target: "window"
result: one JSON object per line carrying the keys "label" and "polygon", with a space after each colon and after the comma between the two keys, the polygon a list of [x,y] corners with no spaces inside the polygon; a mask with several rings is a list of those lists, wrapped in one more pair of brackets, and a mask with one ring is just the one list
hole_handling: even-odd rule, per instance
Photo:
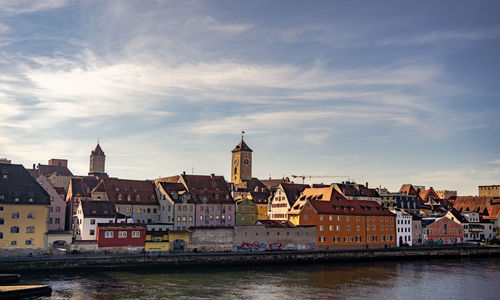
{"label": "window", "polygon": [[16,246],[17,245],[17,241],[11,241],[11,246]]}
{"label": "window", "polygon": [[357,231],[360,231],[360,227],[359,224],[356,228]]}
{"label": "window", "polygon": [[350,231],[350,227],[351,226],[347,225],[347,231]]}
{"label": "window", "polygon": [[0,232],[0,239],[3,239],[3,232]]}
{"label": "window", "polygon": [[131,208],[129,207],[127,207],[126,210],[127,213],[131,213]]}
{"label": "window", "polygon": [[19,233],[19,227],[17,226],[12,226],[10,230],[11,233]]}
{"label": "window", "polygon": [[155,209],[157,208],[153,209],[153,213],[157,213],[157,209]]}
{"label": "window", "polygon": [[376,230],[376,225],[373,225],[372,228],[372,230]]}
{"label": "window", "polygon": [[132,231],[132,238],[140,238],[140,231]]}
{"label": "window", "polygon": [[341,221],[341,216],[337,216],[337,221]]}
{"label": "window", "polygon": [[360,217],[358,216],[356,216],[356,221],[359,222],[360,221]]}
{"label": "window", "polygon": [[27,226],[26,229],[26,233],[34,233],[35,231],[35,227],[33,226]]}
{"label": "window", "polygon": [[340,225],[337,225],[336,228],[337,231],[340,231]]}
{"label": "window", "polygon": [[324,231],[324,226],[322,225],[320,225],[320,229],[319,227],[320,231]]}
{"label": "window", "polygon": [[[191,216],[189,216],[189,222],[192,222],[193,221],[193,217]],[[224,219],[224,216],[221,217]]]}
{"label": "window", "polygon": [[127,238],[127,232],[125,231],[119,231],[118,234],[118,238]]}
{"label": "window", "polygon": [[4,223],[4,219],[2,218],[0,218],[0,225],[3,225]]}
{"label": "window", "polygon": [[330,231],[333,231],[333,225],[330,225],[329,228]]}
{"label": "window", "polygon": [[[367,242],[370,242],[370,237],[371,236],[367,235]],[[368,218],[369,218],[369,217],[368,216]]]}
{"label": "window", "polygon": [[12,219],[19,219],[19,212],[15,212],[13,213],[12,214]]}
{"label": "window", "polygon": [[350,216],[347,216],[346,219],[346,221],[350,221]]}
{"label": "window", "polygon": [[183,222],[186,222],[187,219],[186,216],[183,216],[182,219]]}
{"label": "window", "polygon": [[34,219],[34,213],[32,212],[28,212],[27,217],[29,219]]}
{"label": "window", "polygon": [[304,215],[303,218],[304,221],[308,220],[308,216],[306,215]]}
{"label": "window", "polygon": [[382,226],[384,225],[380,226],[380,230],[384,230],[384,226]]}
{"label": "window", "polygon": [[319,239],[320,242],[325,242],[325,237],[324,236],[320,236]]}
{"label": "window", "polygon": [[323,221],[323,215],[320,216],[320,221]]}
{"label": "window", "polygon": [[92,228],[89,232],[90,235],[95,235],[95,230],[93,229]]}
{"label": "window", "polygon": [[95,219],[91,219],[90,222],[91,225],[95,225],[96,224]]}
{"label": "window", "polygon": [[367,231],[371,230],[370,229],[370,225],[367,225]]}
{"label": "window", "polygon": [[333,216],[331,214],[329,217],[329,221],[333,221]]}
{"label": "window", "polygon": [[141,213],[142,209],[141,211],[141,208],[137,208],[137,213]]}
{"label": "window", "polygon": [[113,238],[114,234],[114,232],[112,231],[105,231],[105,238]]}

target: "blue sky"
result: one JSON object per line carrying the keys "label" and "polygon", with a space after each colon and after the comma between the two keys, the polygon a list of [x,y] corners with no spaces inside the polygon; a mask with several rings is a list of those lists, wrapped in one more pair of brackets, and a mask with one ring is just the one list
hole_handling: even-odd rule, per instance
{"label": "blue sky", "polygon": [[[242,128],[247,132],[245,139],[254,151],[254,176],[261,178],[288,176],[292,174],[317,175],[347,175],[360,182],[396,190],[404,183],[432,186],[436,189],[456,189],[461,194],[477,194],[477,184],[500,184],[500,84],[500,3],[495,1],[280,1],[13,1],[0,0],[0,155],[27,166],[53,158],[68,158],[71,171],[77,174],[88,173],[88,157],[98,138],[107,156],[107,173],[115,177],[141,179],[178,174],[183,171],[205,174],[216,173],[228,177],[230,170],[230,151],[239,140]],[[319,178],[316,182],[334,181]]]}

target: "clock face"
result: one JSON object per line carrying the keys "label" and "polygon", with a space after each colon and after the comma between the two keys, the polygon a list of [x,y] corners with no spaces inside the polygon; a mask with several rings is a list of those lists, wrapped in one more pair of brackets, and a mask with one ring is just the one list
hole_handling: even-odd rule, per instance
{"label": "clock face", "polygon": [[244,158],[243,160],[243,164],[246,166],[248,166],[250,164],[250,160],[248,158]]}
{"label": "clock face", "polygon": [[239,162],[238,158],[234,158],[233,163],[234,166],[238,166]]}

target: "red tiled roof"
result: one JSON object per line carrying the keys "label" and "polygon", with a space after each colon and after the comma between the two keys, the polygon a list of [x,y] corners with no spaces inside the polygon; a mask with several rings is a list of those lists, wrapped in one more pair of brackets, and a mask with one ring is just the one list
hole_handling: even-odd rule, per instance
{"label": "red tiled roof", "polygon": [[191,194],[194,200],[199,203],[208,203],[233,204],[234,202],[227,184],[223,176],[207,175],[188,175],[182,174],[180,180],[180,181],[185,183],[186,187]]}
{"label": "red tiled roof", "polygon": [[393,216],[394,214],[384,208],[375,201],[361,200],[357,200],[337,201],[333,200],[329,201],[313,200],[307,200],[311,205],[317,212],[319,214],[332,214],[355,215],[366,215],[371,216],[375,215],[386,216]]}
{"label": "red tiled roof", "polygon": [[344,195],[350,197],[381,197],[375,189],[371,189],[361,184],[347,183],[343,183],[341,184],[337,183],[335,184]]}
{"label": "red tiled roof", "polygon": [[453,204],[453,208],[459,211],[472,211],[480,213],[484,219],[497,219],[500,213],[500,198],[492,197],[486,197],[464,196],[457,196]]}
{"label": "red tiled roof", "polygon": [[113,178],[103,178],[99,184],[95,188],[92,192],[105,192],[108,199],[116,204],[125,204],[154,205],[158,205],[158,200],[156,194],[155,187],[152,181],[144,180],[133,180]]}
{"label": "red tiled roof", "polygon": [[[182,195],[189,192],[188,191],[182,183],[172,182],[159,182],[159,183],[165,192],[169,194],[170,198],[176,203],[182,203],[184,202],[179,195]],[[188,196],[188,198],[185,202],[192,203],[193,201],[191,197],[192,196]]]}

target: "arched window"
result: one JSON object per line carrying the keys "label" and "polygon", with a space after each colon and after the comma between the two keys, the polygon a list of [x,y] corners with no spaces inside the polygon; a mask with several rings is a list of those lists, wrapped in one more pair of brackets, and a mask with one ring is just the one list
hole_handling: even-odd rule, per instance
{"label": "arched window", "polygon": [[19,233],[19,227],[17,226],[12,226],[10,230],[11,233]]}
{"label": "arched window", "polygon": [[35,227],[33,226],[27,226],[26,229],[26,233],[34,233],[35,231]]}

